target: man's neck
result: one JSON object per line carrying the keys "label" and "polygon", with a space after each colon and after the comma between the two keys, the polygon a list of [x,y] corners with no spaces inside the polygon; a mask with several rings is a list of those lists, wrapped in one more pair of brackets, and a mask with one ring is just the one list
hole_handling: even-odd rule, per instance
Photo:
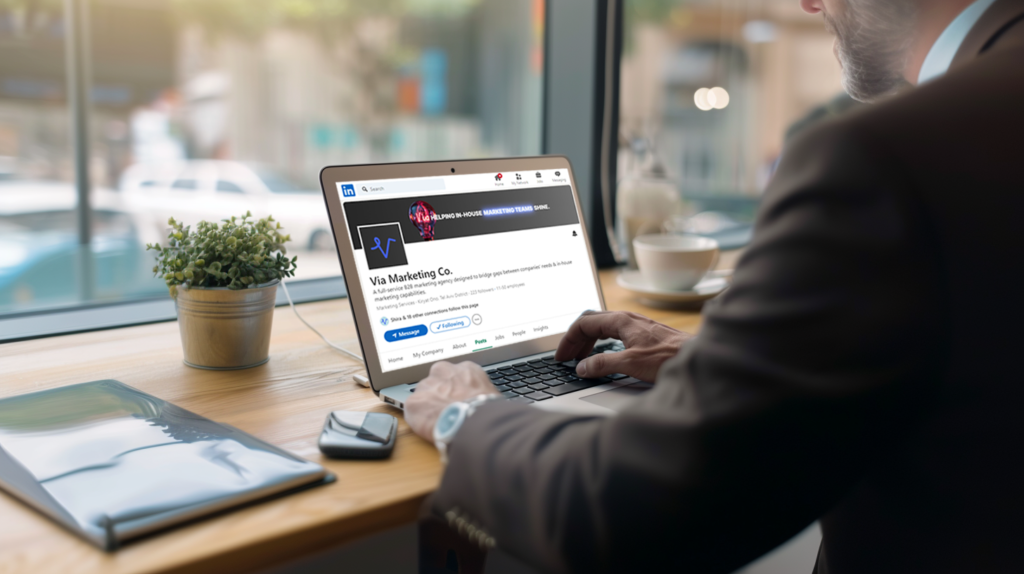
{"label": "man's neck", "polygon": [[910,51],[910,55],[904,70],[904,77],[912,84],[916,85],[925,60],[935,43],[943,32],[974,0],[919,0],[920,6],[915,37]]}

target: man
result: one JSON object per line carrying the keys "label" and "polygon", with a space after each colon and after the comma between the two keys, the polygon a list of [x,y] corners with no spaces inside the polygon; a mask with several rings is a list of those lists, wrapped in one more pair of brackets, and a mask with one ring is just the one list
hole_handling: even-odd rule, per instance
{"label": "man", "polygon": [[[582,358],[599,336],[621,338],[627,351],[598,355],[579,362],[578,373],[588,377],[620,372],[657,382],[651,390],[614,418],[579,418],[492,400],[482,404],[448,444],[449,467],[430,507],[440,516],[457,517],[510,553],[551,572],[730,572],[770,550],[819,518],[824,532],[815,572],[826,574],[897,572],[1024,572],[1024,556],[1017,545],[1024,539],[1024,387],[1020,356],[1024,334],[1024,0],[801,0],[804,10],[822,14],[836,37],[836,50],[850,95],[878,104],[812,128],[792,142],[764,199],[753,242],[736,270],[732,288],[708,308],[700,336],[692,338],[633,314],[595,313],[582,316],[558,348],[558,359]],[[446,405],[494,391],[477,366],[438,363],[407,405],[406,418],[416,432],[429,440],[438,414]]]}

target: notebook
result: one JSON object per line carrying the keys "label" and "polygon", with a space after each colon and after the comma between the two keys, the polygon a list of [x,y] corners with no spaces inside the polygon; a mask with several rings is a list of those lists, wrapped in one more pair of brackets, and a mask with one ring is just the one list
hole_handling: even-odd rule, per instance
{"label": "notebook", "polygon": [[237,505],[334,479],[324,468],[234,428],[200,416],[112,379],[64,387],[0,400],[0,487],[94,544],[109,551],[134,538]]}

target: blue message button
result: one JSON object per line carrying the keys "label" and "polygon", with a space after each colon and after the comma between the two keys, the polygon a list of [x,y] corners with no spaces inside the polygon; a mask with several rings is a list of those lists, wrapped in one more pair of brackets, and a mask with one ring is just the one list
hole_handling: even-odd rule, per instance
{"label": "blue message button", "polygon": [[384,335],[385,340],[389,342],[394,342],[407,339],[424,336],[429,332],[425,325],[417,325],[414,326],[391,330],[387,331]]}
{"label": "blue message button", "polygon": [[471,324],[470,318],[464,316],[451,319],[448,319],[431,323],[430,330],[433,333],[440,333],[469,327]]}

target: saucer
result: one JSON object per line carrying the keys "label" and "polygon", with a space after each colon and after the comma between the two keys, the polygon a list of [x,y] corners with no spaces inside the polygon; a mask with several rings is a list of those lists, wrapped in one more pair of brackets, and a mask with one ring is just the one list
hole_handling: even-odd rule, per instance
{"label": "saucer", "polygon": [[696,307],[705,301],[719,295],[728,288],[732,270],[720,271],[713,271],[691,290],[685,291],[677,291],[660,289],[650,286],[638,270],[623,270],[617,278],[617,284],[637,296],[642,304],[658,308]]}

